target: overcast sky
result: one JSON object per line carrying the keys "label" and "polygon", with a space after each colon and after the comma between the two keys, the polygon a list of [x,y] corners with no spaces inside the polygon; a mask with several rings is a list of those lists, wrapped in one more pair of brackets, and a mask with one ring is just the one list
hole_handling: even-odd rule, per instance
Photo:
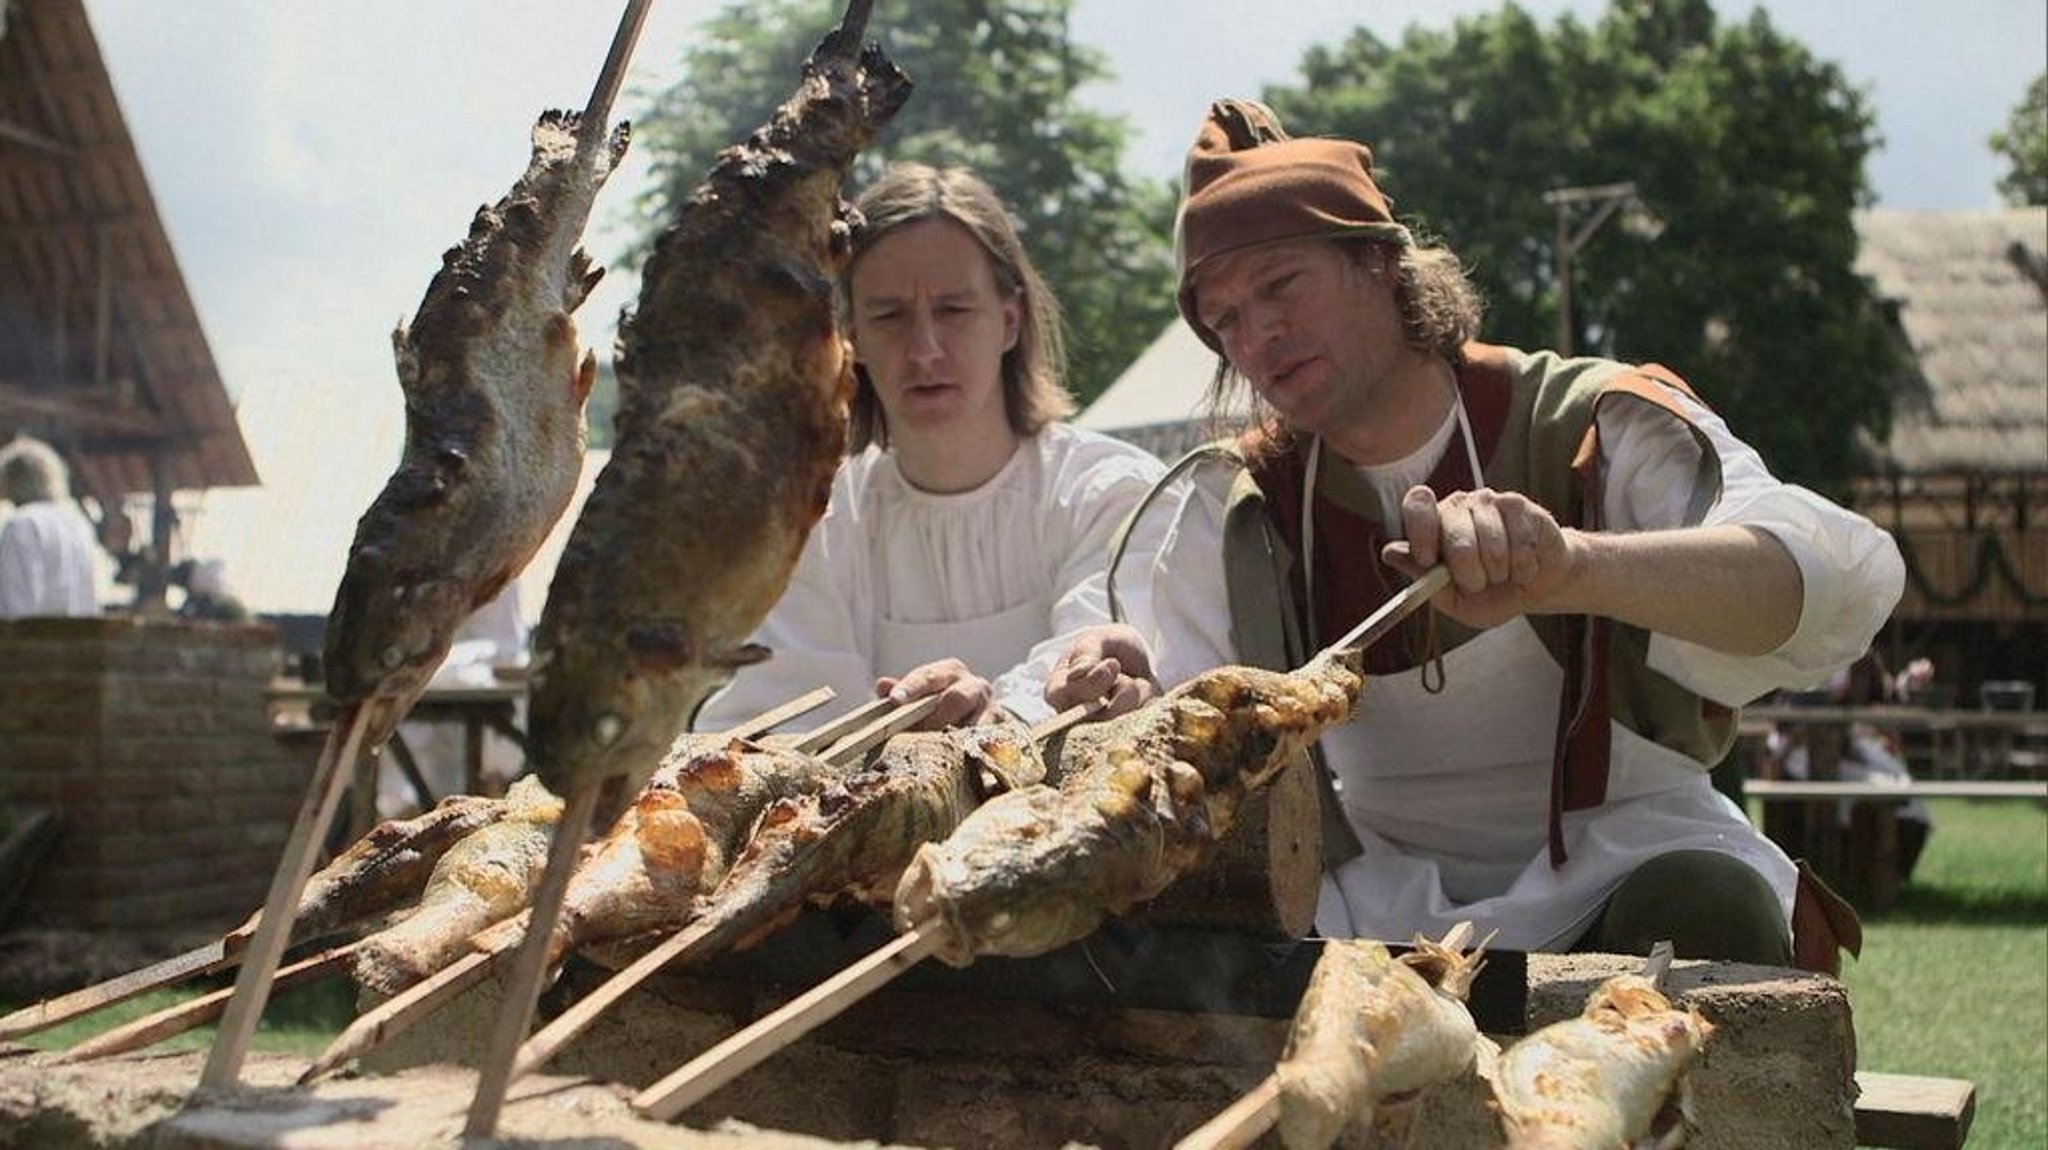
{"label": "overcast sky", "polygon": [[[153,190],[227,387],[249,410],[269,403],[333,421],[338,440],[350,421],[392,418],[400,402],[390,363],[389,330],[416,305],[444,250],[461,237],[477,204],[500,197],[525,166],[528,128],[543,107],[583,105],[623,5],[609,0],[85,0]],[[2039,0],[1770,0],[1772,18],[1872,93],[1886,145],[1869,169],[1881,205],[1900,208],[1989,209],[2001,166],[1985,144],[2048,61],[2048,8]],[[1107,53],[1117,80],[1085,93],[1095,107],[1129,116],[1140,135],[1130,163],[1148,176],[1171,177],[1209,99],[1291,81],[1307,46],[1337,43],[1361,21],[1390,42],[1412,23],[1440,24],[1494,4],[1408,0],[1077,0],[1074,35]],[[632,116],[648,93],[674,81],[679,51],[718,4],[711,0],[656,0],[619,111]],[[642,154],[607,187],[586,240],[602,261],[622,248],[626,207],[646,178]],[[608,348],[614,316],[635,285],[615,275],[582,310],[586,340]],[[1568,9],[1592,20],[1606,5],[1585,0],[1529,0],[1524,6],[1547,22]],[[258,468],[275,477],[281,469],[250,427]],[[391,461],[356,460],[373,492]],[[1721,3],[1724,22],[1747,16],[1750,4]]]}

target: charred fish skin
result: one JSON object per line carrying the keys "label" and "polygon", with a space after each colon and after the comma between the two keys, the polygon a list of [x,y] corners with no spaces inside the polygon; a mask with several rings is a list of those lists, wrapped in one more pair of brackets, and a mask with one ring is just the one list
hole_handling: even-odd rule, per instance
{"label": "charred fish skin", "polygon": [[[679,740],[673,753],[603,837],[593,845],[573,875],[550,940],[552,962],[578,946],[593,945],[657,929],[671,929],[688,920],[697,899],[721,882],[764,808],[787,797],[813,790],[838,771],[815,756],[723,736],[689,735]],[[493,953],[511,949],[524,934],[528,915],[522,914],[479,935],[471,944],[477,949]]]}
{"label": "charred fish skin", "polygon": [[862,0],[811,58],[797,94],[745,143],[727,150],[652,251],[636,308],[621,321],[617,447],[573,529],[537,631],[530,734],[534,761],[548,784],[565,794],[608,777],[624,777],[623,795],[633,794],[704,698],[764,651],[743,645],[784,589],[812,523],[821,515],[844,447],[852,364],[834,317],[833,284],[849,254],[848,210],[838,196],[849,166],[908,96],[909,82],[876,48],[857,46],[868,4]]}
{"label": "charred fish skin", "polygon": [[903,875],[895,896],[895,923],[904,930],[936,918],[945,929],[936,956],[960,967],[984,953],[1028,958],[1084,937],[1104,919],[1160,894],[1173,880],[1204,862],[1231,824],[1247,790],[1265,783],[1325,728],[1350,717],[1364,682],[1349,666],[1329,660],[1290,675],[1240,666],[1211,670],[1131,713],[1070,732],[1054,769],[1057,786],[1026,787],[997,797],[972,813],[946,841],[924,847]]}
{"label": "charred fish skin", "polygon": [[577,245],[597,194],[627,150],[628,126],[582,138],[579,113],[550,111],[533,128],[530,165],[505,198],[479,209],[463,242],[447,252],[412,321],[392,335],[398,374],[406,397],[407,434],[400,466],[360,521],[330,618],[326,655],[328,691],[342,702],[414,695],[438,665],[464,617],[493,598],[529,561],[574,493],[585,445],[584,403],[595,378],[595,357],[580,352],[573,314],[603,273]]}
{"label": "charred fish skin", "polygon": [[1715,1029],[1693,1008],[1677,1009],[1647,978],[1625,974],[1609,980],[1594,992],[1580,1016],[1547,1026],[1510,1047],[1500,1058],[1495,1081],[1496,1101],[1511,1150],[1581,1150],[1629,1145],[1654,1134],[1658,1148],[1682,1146],[1693,1124],[1686,1071]]}
{"label": "charred fish skin", "polygon": [[[502,818],[509,807],[505,800],[468,796],[452,796],[414,818],[382,822],[309,879],[295,916],[294,937],[304,941],[400,908],[418,896],[439,860],[460,840]],[[253,930],[253,921],[243,929]]]}
{"label": "charred fish skin", "polygon": [[1287,1049],[1275,1072],[1281,1093],[1277,1128],[1288,1150],[1318,1150],[1333,1144],[1348,1124],[1367,1124],[1381,1101],[1449,1080],[1471,1066],[1481,1043],[1477,1025],[1463,1002],[1480,960],[1418,939],[1420,963],[1394,958],[1383,944],[1365,940],[1327,940],[1294,1020]]}
{"label": "charred fish skin", "polygon": [[432,974],[465,952],[472,935],[524,909],[540,878],[562,803],[529,776],[516,783],[504,817],[457,842],[436,864],[414,913],[366,940],[353,956],[353,970],[359,984],[381,993],[393,994]]}
{"label": "charred fish skin", "polygon": [[886,908],[903,871],[923,845],[944,839],[989,796],[986,787],[1031,786],[1043,778],[1044,766],[1027,728],[1012,721],[946,731],[904,733],[891,738],[873,763],[812,793],[771,803],[723,882],[709,895],[690,929],[700,938],[687,952],[693,962],[747,947],[789,921],[807,903],[828,903],[841,895]]}

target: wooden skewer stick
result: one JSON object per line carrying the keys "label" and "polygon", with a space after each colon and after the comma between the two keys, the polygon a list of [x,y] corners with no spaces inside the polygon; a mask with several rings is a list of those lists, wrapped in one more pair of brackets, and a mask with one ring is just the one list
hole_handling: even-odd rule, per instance
{"label": "wooden skewer stick", "polygon": [[1446,567],[1438,565],[1395,594],[1377,610],[1344,635],[1323,649],[1317,657],[1362,650],[1384,636],[1448,584],[1450,575]]}
{"label": "wooden skewer stick", "polygon": [[232,934],[160,962],[17,1010],[0,1019],[0,1041],[11,1041],[118,1004],[149,991],[195,977],[224,970],[239,962],[244,935]]}
{"label": "wooden skewer stick", "polygon": [[[645,980],[688,952],[701,936],[695,931],[686,929],[673,934],[617,972],[537,1032],[521,1047],[511,1076],[514,1082],[538,1069],[611,1007]],[[1071,707],[1031,728],[1031,739],[1039,743],[1074,726],[1099,710],[1107,700],[1100,699]]]}
{"label": "wooden skewer stick", "polygon": [[387,728],[390,714],[399,709],[398,701],[375,698],[345,708],[323,749],[260,915],[256,933],[243,955],[243,962],[222,1022],[198,1083],[202,1090],[225,1090],[234,1086],[265,1005],[288,938],[297,905],[312,870],[320,839],[333,817],[344,781],[371,727]]}
{"label": "wooden skewer stick", "polygon": [[[260,920],[260,914],[219,939],[137,970],[25,1007],[0,1018],[0,1041],[12,1041],[121,1003],[148,992],[193,978],[220,972],[240,964],[247,943]],[[748,739],[829,702],[837,694],[831,687],[821,687],[732,728],[727,736]]]}
{"label": "wooden skewer stick", "polygon": [[[149,1014],[76,1044],[51,1061],[55,1063],[76,1063],[136,1050],[196,1028],[221,1016],[235,991],[228,989],[212,992]],[[271,982],[275,989],[287,989],[327,977],[343,969],[359,943],[349,943],[279,968]]]}
{"label": "wooden skewer stick", "polygon": [[1280,1085],[1277,1076],[1270,1075],[1208,1121],[1175,1143],[1174,1150],[1242,1150],[1255,1142],[1278,1121],[1280,1109]]}
{"label": "wooden skewer stick", "polygon": [[815,709],[836,698],[836,690],[825,685],[753,717],[721,733],[723,737],[744,739],[756,737],[791,719]]}
{"label": "wooden skewer stick", "polygon": [[940,947],[947,932],[935,921],[910,929],[860,961],[731,1036],[635,1096],[631,1104],[637,1111],[666,1122],[817,1026],[833,1018]]}
{"label": "wooden skewer stick", "polygon": [[801,753],[816,753],[824,750],[840,739],[891,710],[894,705],[886,698],[875,698],[799,737],[790,748]]}
{"label": "wooden skewer stick", "polygon": [[465,1137],[492,1138],[509,1087],[512,1061],[529,1028],[548,964],[551,937],[600,795],[610,778],[582,781],[569,796],[552,838],[547,864],[535,896],[526,931],[517,950],[497,1026],[485,1054],[477,1089],[472,1099],[464,1131]]}
{"label": "wooden skewer stick", "polygon": [[921,721],[937,709],[942,697],[932,694],[900,706],[841,738],[824,751],[821,757],[834,764],[849,764],[865,752]]}
{"label": "wooden skewer stick", "polygon": [[[356,1018],[299,1077],[300,1084],[310,1083],[348,1062],[383,1047],[457,995],[485,979],[510,950],[479,950],[470,952]],[[726,739],[749,738],[830,701],[835,693],[830,687],[822,687],[722,731],[719,737]]]}

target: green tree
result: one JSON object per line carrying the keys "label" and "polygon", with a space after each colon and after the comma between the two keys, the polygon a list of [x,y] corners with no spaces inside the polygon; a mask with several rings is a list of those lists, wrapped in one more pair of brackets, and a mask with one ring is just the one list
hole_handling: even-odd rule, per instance
{"label": "green tree", "polygon": [[1722,28],[1707,0],[1617,0],[1590,26],[1568,16],[1547,27],[1513,5],[1436,30],[1412,28],[1393,46],[1360,29],[1339,46],[1313,49],[1304,60],[1302,86],[1268,89],[1267,98],[1296,132],[1344,135],[1370,142],[1399,214],[1448,242],[1466,260],[1488,301],[1487,338],[1531,348],[1556,342],[1555,210],[1542,199],[1545,190],[1632,180],[1665,227],[1654,239],[1611,224],[1573,258],[1574,347],[1633,360],[1662,362],[1676,370],[1788,479],[1833,488],[1856,471],[1858,431],[1884,436],[1898,351],[1866,285],[1850,270],[1858,246],[1851,213],[1868,202],[1862,164],[1877,142],[1868,100],[1838,70],[1774,28],[1761,9],[1739,24]]}
{"label": "green tree", "polygon": [[[1102,55],[1069,40],[1069,0],[879,0],[868,31],[913,78],[916,91],[879,143],[859,160],[849,191],[870,182],[891,160],[970,165],[981,173],[1011,206],[1027,249],[1061,300],[1066,314],[1071,386],[1084,403],[1101,392],[1173,315],[1170,192],[1159,184],[1124,176],[1119,166],[1130,132],[1123,120],[1088,110],[1075,99],[1078,88],[1109,77]],[[706,23],[696,43],[683,52],[681,81],[657,97],[652,114],[636,125],[636,144],[652,154],[657,183],[640,204],[651,236],[701,179],[717,151],[742,139],[792,92],[801,61],[840,15],[838,0],[765,0],[732,4]]]}
{"label": "green tree", "polygon": [[1989,141],[1992,149],[2008,161],[2011,170],[1997,183],[1998,190],[2008,203],[2016,205],[2048,205],[2048,71],[2033,80],[2024,99],[2013,110],[2004,130],[1993,134]]}

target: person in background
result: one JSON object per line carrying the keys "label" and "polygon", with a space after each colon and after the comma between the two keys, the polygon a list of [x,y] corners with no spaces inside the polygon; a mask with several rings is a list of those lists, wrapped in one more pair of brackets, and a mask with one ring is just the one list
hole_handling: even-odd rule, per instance
{"label": "person in background", "polygon": [[188,560],[177,565],[172,574],[172,582],[185,588],[185,597],[177,612],[179,619],[237,623],[248,622],[251,614],[226,581],[224,560],[216,559]]}
{"label": "person in background", "polygon": [[1401,584],[1442,563],[1452,578],[1427,609],[1364,653],[1367,683],[1355,717],[1320,739],[1325,875],[1315,926],[1326,936],[1399,940],[1468,920],[1511,950],[1641,952],[1668,938],[1684,956],[1832,968],[1851,912],[1759,833],[1707,778],[1735,735],[1736,707],[1782,685],[1817,682],[1862,653],[1902,592],[1903,566],[1892,540],[1865,519],[1780,480],[1695,394],[1666,369],[1478,344],[1479,303],[1455,255],[1396,222],[1363,143],[1289,137],[1262,105],[1226,100],[1214,105],[1190,153],[1177,233],[1182,317],[1219,356],[1218,392],[1248,381],[1265,414],[1255,431],[1197,453],[1141,515],[1170,522],[1133,543],[1112,576],[1137,637],[1093,634],[1047,683],[1053,706],[1086,694],[1065,679],[1112,652],[1128,667],[1148,656],[1165,686],[1228,662],[1292,669],[1383,605]]}
{"label": "person in background", "polygon": [[[1894,675],[1874,647],[1855,663],[1831,675],[1824,687],[1830,703],[1853,706],[1902,703],[1932,682],[1934,670],[1931,660],[1917,657]],[[1851,723],[1837,763],[1837,777],[1843,781],[1909,783],[1913,781],[1897,738],[1865,722]],[[1902,803],[1897,816],[1899,880],[1909,880],[1932,832],[1932,814],[1925,800],[1916,797]],[[1810,753],[1802,730],[1782,725],[1771,732],[1765,749],[1770,761],[1785,778],[1804,780],[1811,774]],[[1837,804],[1837,825],[1846,828],[1851,825],[1854,803],[1843,801]]]}
{"label": "person in background", "polygon": [[[695,730],[718,730],[823,684],[839,691],[833,706],[800,719],[806,727],[880,695],[903,701],[936,695],[941,703],[922,725],[939,727],[1007,712],[1030,722],[1048,715],[1043,688],[1051,665],[1077,629],[1109,620],[1103,582],[1108,544],[1120,523],[1164,468],[1142,449],[1059,422],[1071,413],[1057,303],[1024,251],[1010,216],[992,189],[970,170],[901,163],[890,168],[857,202],[863,221],[837,292],[857,364],[849,452],[787,590],[754,639],[774,652],[768,661],[742,670],[696,717]],[[1135,680],[1099,663],[1100,693],[1135,690]]]}
{"label": "person in background", "polygon": [[59,455],[45,443],[19,436],[0,450],[0,498],[13,505],[13,513],[0,528],[0,619],[40,616],[91,616],[99,614],[95,591],[94,532],[86,517],[71,504],[66,470]]}

